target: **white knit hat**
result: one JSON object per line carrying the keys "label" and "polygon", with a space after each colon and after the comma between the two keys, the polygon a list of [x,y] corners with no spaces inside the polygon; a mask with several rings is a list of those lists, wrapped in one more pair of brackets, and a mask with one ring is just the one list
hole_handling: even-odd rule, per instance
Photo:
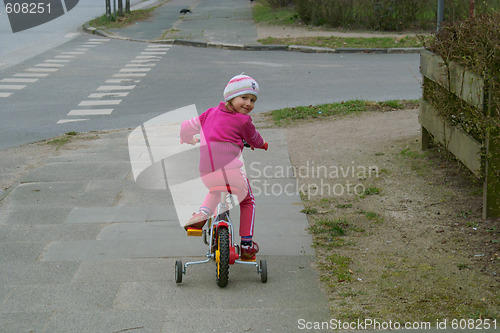
{"label": "white knit hat", "polygon": [[258,97],[259,90],[259,86],[255,80],[249,76],[242,74],[235,76],[229,81],[224,90],[224,101],[226,102],[238,96],[247,94],[251,94]]}

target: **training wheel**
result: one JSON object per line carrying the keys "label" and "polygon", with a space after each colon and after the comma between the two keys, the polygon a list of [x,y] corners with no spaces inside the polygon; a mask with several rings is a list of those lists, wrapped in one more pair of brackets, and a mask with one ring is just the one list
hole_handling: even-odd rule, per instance
{"label": "training wheel", "polygon": [[175,277],[176,283],[182,283],[183,267],[182,261],[178,260],[177,260],[175,264]]}
{"label": "training wheel", "polygon": [[266,283],[267,281],[267,261],[265,260],[260,260],[260,271],[261,279],[262,283]]}

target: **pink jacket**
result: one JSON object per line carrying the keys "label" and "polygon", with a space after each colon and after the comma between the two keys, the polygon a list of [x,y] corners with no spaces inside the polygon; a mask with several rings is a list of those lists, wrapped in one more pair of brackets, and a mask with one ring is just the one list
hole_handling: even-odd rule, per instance
{"label": "pink jacket", "polygon": [[200,172],[212,172],[223,167],[230,169],[240,168],[243,163],[239,160],[243,147],[243,139],[252,146],[259,148],[264,145],[264,140],[255,128],[249,115],[245,115],[227,110],[224,102],[220,102],[219,106],[211,108],[200,115],[182,123],[181,128],[180,137],[182,141],[187,142],[191,141],[194,135],[200,133]]}

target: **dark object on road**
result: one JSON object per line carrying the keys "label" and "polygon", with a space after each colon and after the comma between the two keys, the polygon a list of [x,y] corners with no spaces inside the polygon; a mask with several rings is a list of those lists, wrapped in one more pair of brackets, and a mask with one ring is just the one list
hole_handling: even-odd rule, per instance
{"label": "dark object on road", "polygon": [[180,11],[180,15],[181,14],[191,13],[192,12],[188,9],[183,9]]}

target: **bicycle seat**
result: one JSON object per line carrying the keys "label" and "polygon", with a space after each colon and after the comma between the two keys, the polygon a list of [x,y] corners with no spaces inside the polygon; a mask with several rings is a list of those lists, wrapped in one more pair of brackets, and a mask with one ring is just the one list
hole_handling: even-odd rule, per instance
{"label": "bicycle seat", "polygon": [[238,189],[230,186],[228,190],[228,186],[216,186],[212,188],[211,188],[209,192],[211,193],[215,193],[228,192],[232,193],[232,194],[238,191]]}

